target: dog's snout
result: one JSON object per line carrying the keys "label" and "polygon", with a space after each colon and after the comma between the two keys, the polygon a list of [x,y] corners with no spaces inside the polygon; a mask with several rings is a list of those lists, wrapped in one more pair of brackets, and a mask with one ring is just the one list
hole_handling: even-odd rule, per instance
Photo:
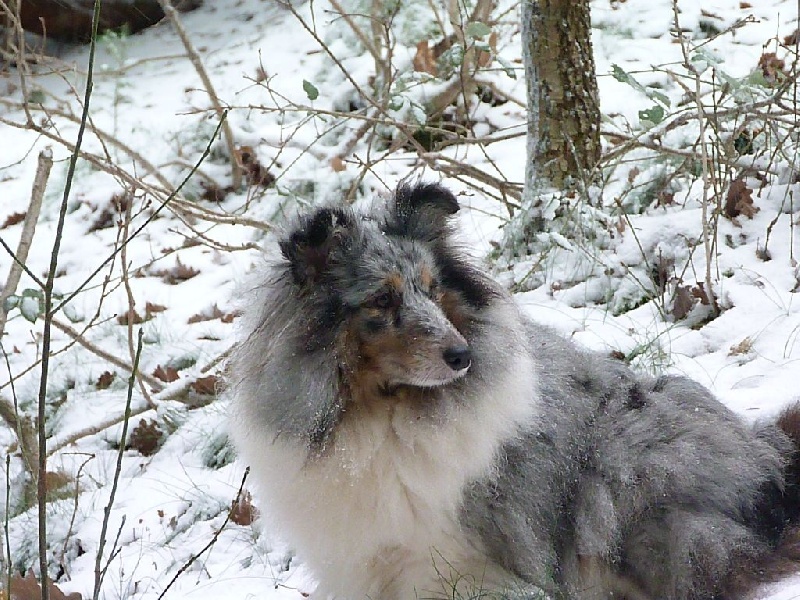
{"label": "dog's snout", "polygon": [[443,353],[444,360],[449,367],[455,371],[460,371],[469,367],[471,363],[471,352],[468,346],[456,346],[445,349]]}

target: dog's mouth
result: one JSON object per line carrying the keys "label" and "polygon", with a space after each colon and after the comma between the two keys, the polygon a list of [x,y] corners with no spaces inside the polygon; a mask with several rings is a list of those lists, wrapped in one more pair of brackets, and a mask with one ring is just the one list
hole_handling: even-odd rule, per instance
{"label": "dog's mouth", "polygon": [[427,389],[433,389],[442,387],[454,382],[464,377],[469,371],[472,365],[471,360],[456,369],[451,366],[443,367],[439,365],[432,366],[426,369],[410,373],[405,377],[400,378],[394,382],[394,386],[406,386]]}

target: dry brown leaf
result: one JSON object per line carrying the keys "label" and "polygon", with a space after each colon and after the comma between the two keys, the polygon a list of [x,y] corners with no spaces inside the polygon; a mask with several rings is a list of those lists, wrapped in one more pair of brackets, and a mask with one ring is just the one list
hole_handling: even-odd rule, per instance
{"label": "dry brown leaf", "polygon": [[146,302],[145,309],[146,313],[150,314],[154,314],[162,312],[168,309],[166,308],[168,307],[150,302]]}
{"label": "dry brown leaf", "polygon": [[217,390],[217,386],[219,382],[219,378],[215,375],[210,375],[205,377],[199,378],[190,384],[188,385],[192,390],[201,395],[215,395]]}
{"label": "dry brown leaf", "polygon": [[775,82],[784,79],[787,75],[785,68],[785,62],[774,53],[763,53],[759,60],[758,65],[761,70],[764,77],[768,82]]}
{"label": "dry brown leaf", "polygon": [[711,305],[711,301],[704,287],[704,282],[698,282],[695,286],[691,288],[691,293],[694,298],[699,300],[702,305],[707,306]]}
{"label": "dry brown leaf", "polygon": [[743,355],[748,353],[752,350],[753,344],[753,340],[749,336],[746,337],[738,343],[731,346],[727,355],[730,356]]}
{"label": "dry brown leaf", "polygon": [[192,316],[188,320],[188,324],[192,324],[200,322],[213,320],[215,319],[222,318],[226,315],[218,307],[215,303],[210,309],[203,311]]}
{"label": "dry brown leaf", "polygon": [[346,168],[346,164],[343,159],[339,156],[335,156],[330,159],[330,166],[334,172],[343,172]]}
{"label": "dry brown leaf", "polygon": [[760,209],[754,205],[752,194],[752,190],[748,188],[742,179],[736,179],[731,184],[727,193],[724,210],[726,216],[732,219],[742,215],[752,218]]}
{"label": "dry brown leaf", "polygon": [[[42,596],[42,589],[32,570],[30,570],[24,578],[18,574],[11,578],[11,587],[10,592],[11,600],[40,600]],[[77,593],[73,593],[66,595],[51,581],[48,582],[49,595],[52,600],[82,600],[81,594]]]}
{"label": "dry brown leaf", "polygon": [[438,72],[436,61],[433,50],[429,46],[428,40],[421,40],[416,47],[416,53],[413,59],[413,67],[416,72],[424,72],[434,76],[436,76]]}
{"label": "dry brown leaf", "polygon": [[167,367],[165,368],[160,365],[158,365],[152,374],[156,378],[167,383],[175,381],[180,378],[178,371],[173,367]]}
{"label": "dry brown leaf", "polygon": [[751,4],[748,2],[740,2],[739,7],[744,10],[752,8],[752,4]]}
{"label": "dry brown leaf", "polygon": [[199,274],[199,270],[183,264],[178,256],[176,259],[176,264],[173,268],[156,272],[155,275],[161,277],[164,282],[171,285],[176,285],[192,278]]}
{"label": "dry brown leaf", "polygon": [[103,390],[108,389],[115,378],[115,374],[108,371],[104,371],[99,377],[95,385],[98,390]]}
{"label": "dry brown leaf", "polygon": [[152,456],[161,445],[163,434],[156,421],[151,419],[147,421],[140,419],[139,423],[132,431],[129,440],[128,447],[137,451],[143,456]]}
{"label": "dry brown leaf", "polygon": [[130,320],[130,324],[139,324],[143,323],[146,319],[137,313],[135,309],[132,309],[121,314],[117,318],[117,322],[122,325],[128,325]]}
{"label": "dry brown leaf", "polygon": [[243,145],[236,149],[237,159],[243,169],[246,181],[249,185],[267,187],[273,184],[276,180],[275,176],[264,166],[260,163],[255,149],[251,146]]}
{"label": "dry brown leaf", "polygon": [[492,31],[489,37],[488,44],[491,52],[480,50],[478,51],[476,59],[477,65],[484,68],[490,65],[492,60],[492,55],[496,54],[497,46],[497,36],[496,32]]}
{"label": "dry brown leaf", "polygon": [[251,525],[258,517],[258,510],[252,503],[252,497],[249,491],[244,491],[240,497],[233,501],[230,511],[230,519],[233,523],[244,526]]}
{"label": "dry brown leaf", "polygon": [[675,291],[672,312],[673,317],[677,320],[681,320],[686,317],[694,306],[695,300],[690,290],[689,286],[679,286]]}
{"label": "dry brown leaf", "polygon": [[20,212],[18,213],[13,213],[9,215],[0,227],[0,229],[4,229],[8,227],[13,226],[25,220],[26,214],[25,212]]}

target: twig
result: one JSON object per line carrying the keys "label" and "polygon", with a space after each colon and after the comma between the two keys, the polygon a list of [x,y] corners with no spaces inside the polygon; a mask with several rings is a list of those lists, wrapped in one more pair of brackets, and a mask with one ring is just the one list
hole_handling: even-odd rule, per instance
{"label": "twig", "polygon": [[121,471],[126,442],[128,426],[130,421],[133,390],[136,383],[136,374],[139,364],[143,342],[143,330],[139,329],[137,346],[133,364],[133,371],[129,377],[124,417],[116,464],[108,503],[104,509],[104,515],[95,563],[95,577],[93,595],[93,600],[98,600],[104,574],[108,565],[101,572],[101,565],[110,515],[114,502]]}
{"label": "twig", "polygon": [[124,239],[100,265],[72,292],[65,297],[53,312],[57,312],[82,291],[85,286],[110,262],[111,262],[126,244],[139,235],[152,220],[156,218],[165,207],[178,195],[210,153],[213,142],[220,130],[225,120],[227,113],[224,113],[199,160],[178,186],[168,197],[164,199],[148,218],[128,237]]}
{"label": "twig", "polygon": [[[351,15],[344,10],[337,0],[329,0],[331,5],[337,13],[341,16],[374,59],[376,67],[376,72],[380,71],[380,66],[384,61],[375,45],[368,39],[359,26],[355,24]],[[373,15],[369,18],[375,18]]]}
{"label": "twig", "polygon": [[78,469],[75,478],[75,490],[73,498],[73,507],[69,523],[62,547],[59,561],[61,564],[65,564],[64,558],[66,555],[68,545],[73,533],[73,529],[79,505],[80,487],[80,480],[81,474],[84,468],[89,462],[95,458],[96,454],[83,454],[87,457]]}
{"label": "twig", "polygon": [[237,504],[241,497],[245,483],[250,471],[250,467],[246,467],[245,471],[236,496],[228,511],[225,519],[221,526],[217,529],[209,542],[197,553],[192,556],[178,571],[173,577],[156,600],[162,600],[170,588],[177,580],[194,562],[214,545],[222,532],[230,520],[233,512],[233,507]]}
{"label": "twig", "polygon": [[[79,344],[97,356],[119,368],[131,373],[133,369],[131,365],[87,340],[83,334],[62,321],[53,318],[52,322],[55,327],[65,333]],[[164,387],[162,383],[157,379],[145,373],[140,373],[140,377],[144,381],[152,388],[157,391],[161,391]]]}
{"label": "twig", "polygon": [[35,478],[35,470],[38,463],[38,450],[35,427],[30,417],[21,417],[19,413],[17,397],[9,359],[1,340],[0,347],[9,377],[9,384],[13,399],[13,404],[4,398],[0,396],[0,418],[10,427],[17,437],[24,465],[31,477]]}
{"label": "twig", "polygon": [[[40,212],[47,182],[53,162],[52,148],[48,147],[39,152],[37,169],[32,188],[31,197],[25,217],[21,234],[16,253],[12,255],[14,259],[10,268],[5,286],[0,293],[0,338],[2,337],[7,319],[7,314],[4,309],[4,301],[15,293],[25,266]],[[32,273],[28,271],[38,286],[43,289],[43,282]]]}
{"label": "twig", "polygon": [[[703,243],[706,264],[705,277],[705,290],[713,316],[717,315],[719,311],[717,300],[712,286],[713,282],[712,275],[712,252],[713,244],[711,238],[712,233],[709,227],[709,217],[708,213],[709,193],[712,186],[706,137],[706,123],[705,112],[701,97],[701,81],[700,74],[695,66],[691,62],[685,36],[679,25],[679,15],[677,0],[672,2],[675,27],[682,51],[684,62],[684,66],[694,77],[695,87],[693,96],[695,101],[699,131],[699,141],[701,153],[703,188],[703,194],[701,206],[702,229]],[[714,228],[713,234],[716,235],[716,228]]]}
{"label": "twig", "polygon": [[51,258],[44,289],[44,322],[42,342],[42,359],[38,403],[37,426],[38,430],[39,466],[37,489],[39,532],[39,560],[42,594],[42,600],[49,600],[49,591],[47,567],[47,528],[46,499],[47,493],[46,480],[47,456],[45,420],[52,323],[53,289],[69,196],[77,162],[78,154],[84,135],[93,85],[93,70],[101,1],[95,0],[93,17],[91,42],[89,54],[87,78],[81,122],[76,139],[76,152],[71,155],[50,260]]}
{"label": "twig", "polygon": [[10,455],[7,454],[5,463],[6,471],[6,486],[5,503],[4,526],[4,533],[6,554],[7,558],[6,563],[6,589],[10,595],[12,575],[12,567],[9,529],[10,509]]}
{"label": "twig", "polygon": [[[86,437],[94,435],[108,428],[119,424],[127,417],[123,414],[110,418],[103,422],[75,432],[58,441],[54,441],[48,451],[52,455],[64,448]],[[180,402],[181,397],[194,380],[188,379],[177,382],[174,386],[164,389],[155,400],[156,404],[172,400]],[[231,347],[212,360],[200,369],[200,373],[206,373],[210,371],[229,356],[233,349]],[[131,409],[130,417],[138,416],[152,409],[150,406],[145,405]]]}
{"label": "twig", "polygon": [[231,160],[232,172],[232,185],[235,190],[240,190],[243,181],[242,166],[239,160],[232,131],[229,124],[223,115],[226,111],[222,106],[207,72],[197,51],[184,28],[177,12],[171,4],[170,0],[158,0],[166,16],[172,24],[181,40],[192,63],[199,76],[208,95],[212,105],[218,116],[223,121],[223,133]]}
{"label": "twig", "polygon": [[[130,283],[127,258],[127,245],[124,245],[121,250],[120,261],[122,280],[128,302],[127,327],[127,333],[129,352],[132,362],[135,356],[133,340],[133,325],[135,310],[135,301]],[[131,218],[133,200],[132,193],[126,204],[122,232],[122,238],[126,239],[128,235]],[[144,385],[143,379],[136,369],[134,363],[134,368],[131,372],[135,375],[141,392],[147,404],[151,407],[155,407],[151,395]]]}

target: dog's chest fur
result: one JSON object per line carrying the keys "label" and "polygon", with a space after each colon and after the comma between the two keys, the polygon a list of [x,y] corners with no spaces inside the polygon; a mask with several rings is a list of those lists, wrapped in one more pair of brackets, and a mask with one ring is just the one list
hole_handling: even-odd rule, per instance
{"label": "dog's chest fur", "polygon": [[422,412],[411,404],[386,402],[350,409],[340,425],[333,443],[322,457],[309,458],[307,450],[279,436],[273,444],[265,447],[263,439],[246,442],[258,445],[260,460],[252,464],[274,516],[327,587],[317,589],[317,597],[402,599],[452,596],[454,584],[466,574],[480,575],[480,581],[460,581],[459,585],[476,588],[509,580],[509,574],[486,560],[480,541],[462,528],[459,518],[465,485],[492,472],[499,446],[533,418],[533,368],[527,355],[511,360],[504,382],[490,390],[472,391],[457,399],[442,397],[440,410]]}

